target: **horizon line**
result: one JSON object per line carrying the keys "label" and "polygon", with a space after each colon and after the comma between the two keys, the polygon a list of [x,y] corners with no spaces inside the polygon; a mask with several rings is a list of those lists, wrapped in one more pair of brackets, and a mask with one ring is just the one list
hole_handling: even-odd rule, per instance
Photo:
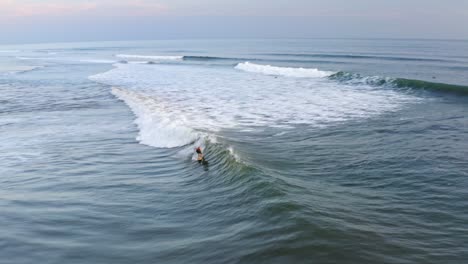
{"label": "horizon line", "polygon": [[468,42],[468,39],[446,38],[417,38],[395,37],[301,37],[265,37],[261,38],[243,37],[211,37],[189,38],[184,37],[180,38],[171,38],[149,39],[131,39],[109,40],[95,40],[73,41],[54,41],[50,42],[44,41],[44,42],[10,43],[0,43],[0,46],[30,45],[47,44],[62,44],[85,43],[108,42],[139,42],[162,41],[185,40],[236,40],[234,39],[243,40],[328,40],[326,39],[333,40],[389,40],[412,41],[451,41]]}

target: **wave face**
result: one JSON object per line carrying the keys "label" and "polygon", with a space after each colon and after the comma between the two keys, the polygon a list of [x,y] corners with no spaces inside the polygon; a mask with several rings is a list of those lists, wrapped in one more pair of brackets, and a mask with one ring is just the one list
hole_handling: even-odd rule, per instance
{"label": "wave face", "polygon": [[310,78],[325,77],[329,76],[333,74],[333,72],[323,71],[317,70],[319,69],[298,68],[280,67],[268,65],[264,65],[256,64],[248,62],[240,63],[234,68],[241,70],[254,73],[260,73],[268,75],[272,75],[292,77],[306,77]]}
{"label": "wave face", "polygon": [[435,90],[445,92],[453,92],[463,94],[468,94],[468,86],[457,85],[441,83],[431,82],[401,78],[397,78],[392,81],[392,82],[396,87],[405,88],[427,89],[431,90]]}
{"label": "wave face", "polygon": [[[93,80],[122,88],[113,90],[113,94],[128,104],[137,117],[136,123],[141,131],[138,140],[142,143],[157,147],[172,147],[185,145],[197,139],[197,132],[203,131],[212,134],[224,129],[235,128],[239,130],[261,127],[275,127],[287,129],[299,125],[308,125],[314,127],[322,127],[357,119],[368,118],[390,111],[395,111],[401,108],[404,104],[418,101],[416,97],[397,91],[377,89],[367,85],[356,86],[337,83],[326,78],[302,78],[306,75],[316,77],[327,76],[319,70],[308,71],[303,69],[273,67],[285,76],[293,75],[301,78],[294,77],[274,78],[261,72],[255,76],[227,68],[208,68],[179,65],[116,64],[116,68],[108,72],[89,77]],[[303,74],[288,74],[297,71]]]}
{"label": "wave face", "polygon": [[394,78],[375,76],[363,76],[359,74],[344,72],[339,72],[328,77],[332,80],[336,80],[343,83],[358,85],[365,84],[363,85],[379,86],[383,86],[397,88],[425,89],[445,92],[451,92],[463,94],[468,94],[468,86],[448,84],[444,83],[430,82],[426,81],[409,79],[401,78]]}

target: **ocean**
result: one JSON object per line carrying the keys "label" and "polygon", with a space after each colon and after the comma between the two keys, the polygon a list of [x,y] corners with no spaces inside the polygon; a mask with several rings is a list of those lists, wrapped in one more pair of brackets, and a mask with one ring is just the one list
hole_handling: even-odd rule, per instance
{"label": "ocean", "polygon": [[[227,39],[223,40],[182,40],[45,44],[0,46],[0,263],[386,263],[467,263],[468,254],[468,41],[442,40],[342,39],[281,39],[247,40]],[[194,149],[201,146],[208,164],[198,164]]]}

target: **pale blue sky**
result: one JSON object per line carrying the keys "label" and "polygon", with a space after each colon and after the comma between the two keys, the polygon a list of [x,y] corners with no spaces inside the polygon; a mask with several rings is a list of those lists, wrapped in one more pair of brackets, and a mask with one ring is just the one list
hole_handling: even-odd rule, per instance
{"label": "pale blue sky", "polygon": [[283,0],[53,0],[0,0],[0,43],[17,43],[73,41],[109,40],[160,39],[187,38],[312,38],[316,37],[335,38],[437,38],[468,39],[468,0]]}

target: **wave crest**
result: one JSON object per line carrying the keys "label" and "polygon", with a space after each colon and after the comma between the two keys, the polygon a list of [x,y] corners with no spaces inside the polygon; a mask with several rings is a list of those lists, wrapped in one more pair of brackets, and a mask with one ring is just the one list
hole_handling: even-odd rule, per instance
{"label": "wave crest", "polygon": [[317,69],[309,68],[302,68],[280,67],[268,65],[264,65],[256,64],[248,62],[243,62],[245,63],[240,63],[235,66],[235,68],[241,70],[249,72],[265,74],[266,75],[274,75],[290,77],[316,78],[326,77],[332,75],[334,72],[322,71]]}

